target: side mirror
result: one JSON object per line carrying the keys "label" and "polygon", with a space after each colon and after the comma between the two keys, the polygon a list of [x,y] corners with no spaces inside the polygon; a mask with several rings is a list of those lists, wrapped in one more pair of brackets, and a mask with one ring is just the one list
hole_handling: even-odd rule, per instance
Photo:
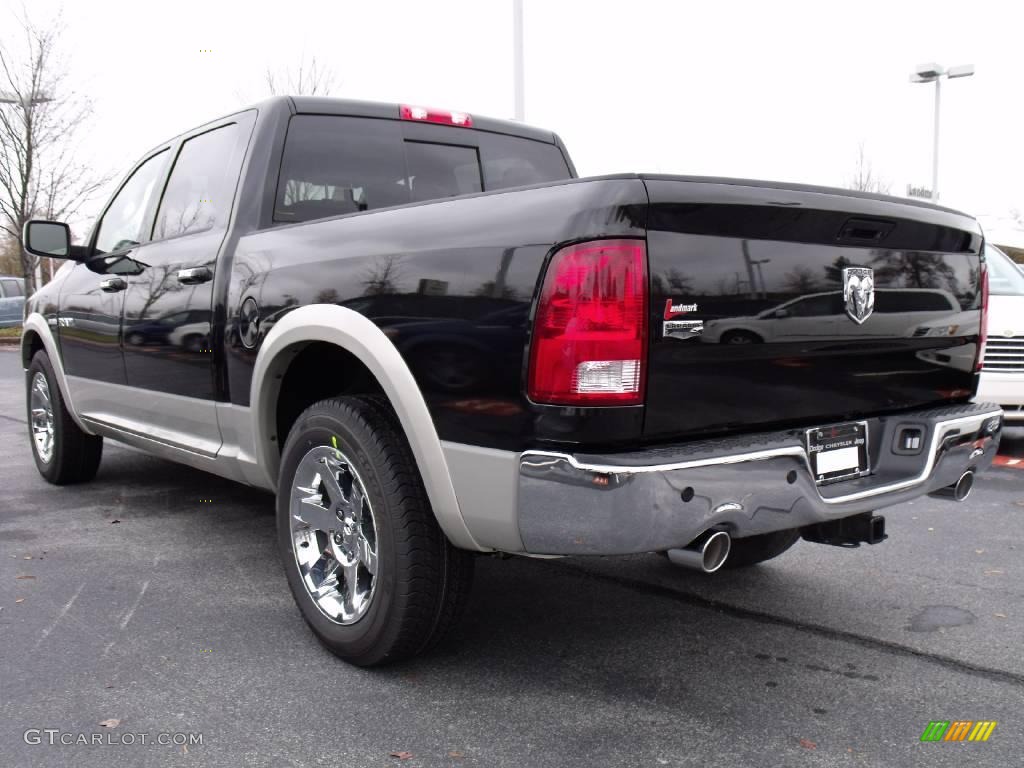
{"label": "side mirror", "polygon": [[61,259],[76,258],[72,251],[70,232],[68,225],[64,223],[38,220],[31,220],[25,223],[23,234],[23,243],[26,250],[33,255]]}
{"label": "side mirror", "polygon": [[790,311],[786,309],[781,309],[776,311],[774,315],[776,319],[782,319],[790,317]]}

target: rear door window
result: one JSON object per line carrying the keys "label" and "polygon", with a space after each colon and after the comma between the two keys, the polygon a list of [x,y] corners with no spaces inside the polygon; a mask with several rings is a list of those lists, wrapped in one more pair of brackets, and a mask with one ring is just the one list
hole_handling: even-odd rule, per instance
{"label": "rear door window", "polygon": [[231,210],[237,178],[237,170],[231,165],[238,136],[238,124],[230,124],[188,139],[182,145],[160,203],[153,235],[154,239],[164,239],[225,226]]}
{"label": "rear door window", "polygon": [[23,292],[19,280],[9,279],[3,281],[3,294],[6,298],[23,296]]}

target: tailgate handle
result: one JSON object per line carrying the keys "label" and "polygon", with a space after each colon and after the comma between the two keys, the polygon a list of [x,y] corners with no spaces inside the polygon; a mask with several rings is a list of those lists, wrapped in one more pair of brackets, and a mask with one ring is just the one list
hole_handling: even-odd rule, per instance
{"label": "tailgate handle", "polygon": [[837,236],[837,240],[861,243],[879,243],[890,233],[895,226],[894,222],[882,220],[861,218],[850,218],[842,226]]}

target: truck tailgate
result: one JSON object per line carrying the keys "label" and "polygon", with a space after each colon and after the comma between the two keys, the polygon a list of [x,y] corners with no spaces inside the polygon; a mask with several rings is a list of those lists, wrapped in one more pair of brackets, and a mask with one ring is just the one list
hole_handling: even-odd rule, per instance
{"label": "truck tailgate", "polygon": [[981,322],[981,230],[971,217],[934,206],[838,190],[678,177],[645,177],[650,203],[647,226],[651,300],[651,334],[644,433],[649,438],[783,426],[812,426],[943,402],[967,401],[976,389],[974,366]]}

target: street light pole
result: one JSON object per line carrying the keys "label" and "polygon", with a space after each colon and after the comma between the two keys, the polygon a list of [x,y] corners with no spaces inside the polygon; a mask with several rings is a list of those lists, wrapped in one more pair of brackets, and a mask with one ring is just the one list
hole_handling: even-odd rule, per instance
{"label": "street light pole", "polygon": [[931,198],[934,203],[939,197],[938,186],[940,133],[941,99],[941,82],[943,77],[950,79],[974,75],[974,65],[970,64],[946,68],[936,63],[920,64],[911,75],[910,80],[915,83],[935,82],[933,145],[933,160]]}
{"label": "street light pole", "polygon": [[523,20],[523,0],[513,0],[513,61],[514,93],[514,119],[520,121],[525,120],[524,65]]}
{"label": "street light pole", "polygon": [[939,149],[940,143],[941,99],[941,77],[935,77],[934,115],[933,142],[932,185],[932,201],[936,202],[938,198]]}
{"label": "street light pole", "polygon": [[752,260],[751,263],[756,267],[761,286],[762,299],[767,300],[768,296],[762,265],[771,262],[771,258],[764,258],[766,259]]}

